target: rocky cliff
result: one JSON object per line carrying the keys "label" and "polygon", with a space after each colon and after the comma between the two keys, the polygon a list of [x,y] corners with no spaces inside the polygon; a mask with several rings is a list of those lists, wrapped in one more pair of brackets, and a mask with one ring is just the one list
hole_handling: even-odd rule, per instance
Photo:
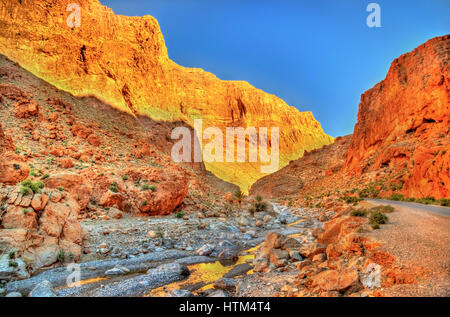
{"label": "rocky cliff", "polygon": [[[81,27],[69,27],[66,20],[71,12],[66,11],[68,1],[47,0],[33,1],[6,0],[0,3],[0,52],[41,78],[59,88],[78,96],[92,95],[123,111],[136,115],[145,115],[157,120],[181,120],[192,126],[194,118],[203,118],[203,127],[214,126],[221,128],[238,126],[280,127],[280,168],[301,156],[305,150],[309,151],[332,142],[332,138],[324,133],[320,125],[309,112],[300,112],[277,97],[266,93],[245,82],[223,81],[212,74],[199,69],[181,67],[169,59],[163,36],[156,20],[152,16],[130,17],[115,15],[112,10],[100,4],[98,0],[82,0],[76,1],[81,7]],[[239,185],[245,190],[261,175],[258,163],[206,163],[207,169],[223,179]]]}
{"label": "rocky cliff", "polygon": [[335,139],[335,143],[313,151],[273,174],[260,179],[252,185],[250,193],[264,195],[268,197],[282,197],[296,194],[301,197],[326,195],[347,190],[346,194],[355,195],[358,188],[361,197],[380,196],[386,197],[394,193],[403,195],[409,198],[422,198],[431,197],[438,199],[450,197],[450,111],[449,107],[450,67],[450,35],[432,39],[412,51],[394,60],[385,79],[366,92],[361,97],[357,123],[353,135]]}
{"label": "rocky cliff", "polygon": [[375,171],[398,175],[402,193],[411,197],[428,197],[441,198],[450,196],[450,107],[450,34],[432,39],[408,53],[394,60],[385,79],[362,95],[358,115],[358,121],[355,127],[344,170],[353,175]]}

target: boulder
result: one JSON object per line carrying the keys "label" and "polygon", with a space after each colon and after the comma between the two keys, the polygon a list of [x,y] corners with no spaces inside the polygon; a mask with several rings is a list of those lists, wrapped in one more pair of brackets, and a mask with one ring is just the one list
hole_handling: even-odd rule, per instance
{"label": "boulder", "polygon": [[216,248],[212,245],[207,244],[205,245],[204,245],[196,251],[197,254],[201,256],[207,256],[211,254],[214,250]]}
{"label": "boulder", "polygon": [[61,187],[71,194],[73,198],[79,205],[82,210],[88,205],[91,196],[93,192],[93,187],[91,182],[89,178],[83,176],[78,174],[68,173],[60,173],[52,175],[44,181],[46,188],[56,188]]}
{"label": "boulder", "polygon": [[46,280],[45,280],[41,282],[30,292],[29,297],[57,297],[55,293],[52,288],[52,286],[50,282]]}
{"label": "boulder", "polygon": [[344,271],[332,270],[328,270],[318,274],[312,278],[312,286],[314,287],[316,286],[325,291],[336,291],[343,292],[349,289],[349,288],[357,286],[359,282],[359,276],[357,271]]}
{"label": "boulder", "polygon": [[8,281],[15,280],[19,280],[29,278],[30,276],[27,270],[26,271],[26,266],[25,262],[21,259],[16,259],[14,258],[10,259],[7,254],[0,258],[0,280]]}

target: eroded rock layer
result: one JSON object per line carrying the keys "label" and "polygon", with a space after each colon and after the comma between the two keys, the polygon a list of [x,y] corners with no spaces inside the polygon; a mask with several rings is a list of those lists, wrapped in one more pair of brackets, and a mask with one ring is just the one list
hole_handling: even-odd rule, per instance
{"label": "eroded rock layer", "polygon": [[[5,0],[0,5],[0,53],[19,63],[26,69],[57,87],[77,95],[93,95],[121,110],[134,114],[146,115],[158,120],[182,120],[192,126],[194,118],[203,118],[204,127],[213,126],[221,128],[238,126],[247,127],[280,127],[280,168],[301,156],[305,150],[309,151],[332,142],[332,138],[324,133],[320,125],[310,112],[300,112],[277,97],[266,93],[245,82],[223,81],[211,74],[199,69],[181,67],[169,59],[163,36],[156,20],[152,16],[130,17],[115,15],[112,10],[101,5],[98,0],[81,0],[76,2],[81,6],[81,27],[69,27],[66,20],[71,13],[66,11],[67,1],[43,0],[37,1],[25,0],[21,1]],[[239,185],[245,190],[257,179],[262,176],[258,163],[205,163],[208,169],[221,178]]]}
{"label": "eroded rock layer", "polygon": [[401,56],[393,62],[385,79],[362,95],[356,124],[345,167],[346,171],[358,175],[362,173],[386,169],[401,176],[402,192],[408,197],[428,197],[441,198],[450,196],[450,66],[450,35],[432,39],[408,53]]}

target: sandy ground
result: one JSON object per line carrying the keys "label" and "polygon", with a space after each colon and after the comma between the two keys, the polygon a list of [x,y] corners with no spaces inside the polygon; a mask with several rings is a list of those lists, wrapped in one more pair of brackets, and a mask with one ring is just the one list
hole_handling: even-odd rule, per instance
{"label": "sandy ground", "polygon": [[448,217],[430,212],[420,206],[405,203],[401,206],[395,205],[395,212],[388,214],[389,220],[389,224],[383,225],[380,230],[373,231],[370,235],[383,243],[386,250],[396,257],[395,265],[406,267],[420,267],[425,271],[415,284],[409,284],[397,285],[382,292],[387,296],[450,296],[450,217]]}

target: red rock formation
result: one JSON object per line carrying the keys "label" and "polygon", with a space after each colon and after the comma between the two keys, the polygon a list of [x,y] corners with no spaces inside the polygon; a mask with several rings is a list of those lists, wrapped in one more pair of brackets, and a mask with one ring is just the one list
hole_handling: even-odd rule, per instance
{"label": "red rock formation", "polygon": [[[169,59],[163,36],[156,20],[152,16],[136,17],[117,16],[109,8],[102,6],[98,0],[80,0],[75,2],[81,6],[81,28],[68,28],[66,20],[70,13],[66,11],[67,2],[45,0],[25,1],[7,0],[0,3],[0,53],[19,63],[26,69],[57,87],[78,96],[92,95],[127,113],[148,116],[156,120],[176,121],[180,120],[192,126],[194,118],[204,118],[203,127],[218,127],[224,131],[224,127],[280,127],[280,167],[287,165],[290,160],[300,158],[304,151],[309,151],[332,142],[332,138],[324,133],[320,125],[310,112],[300,112],[293,107],[289,107],[283,100],[253,87],[246,82],[222,81],[212,74],[199,69],[181,67]],[[214,163],[205,163],[208,170],[224,180],[240,185],[244,191],[261,176],[259,163]]]}
{"label": "red rock formation", "polygon": [[11,137],[4,134],[1,124],[0,125],[0,183],[3,183],[12,185],[17,183],[25,179],[28,175],[29,171],[29,167],[24,163],[23,158],[17,155],[13,152],[15,148],[14,144]]}
{"label": "red rock formation", "polygon": [[362,95],[357,121],[344,170],[353,175],[359,175],[366,172],[384,170],[390,174],[400,174],[404,183],[402,191],[405,195],[418,198],[429,196],[440,198],[450,196],[450,68],[450,35],[432,39],[411,52],[401,56],[393,62],[385,79]]}
{"label": "red rock formation", "polygon": [[15,249],[16,254],[26,260],[33,270],[55,263],[61,250],[68,256],[73,257],[69,260],[78,260],[81,255],[81,248],[84,237],[84,233],[77,219],[80,209],[79,205],[66,193],[44,189],[44,193],[36,193],[30,192],[25,195],[19,192],[19,187],[0,187],[0,201],[4,202],[4,211],[1,211],[0,250],[3,254]]}

